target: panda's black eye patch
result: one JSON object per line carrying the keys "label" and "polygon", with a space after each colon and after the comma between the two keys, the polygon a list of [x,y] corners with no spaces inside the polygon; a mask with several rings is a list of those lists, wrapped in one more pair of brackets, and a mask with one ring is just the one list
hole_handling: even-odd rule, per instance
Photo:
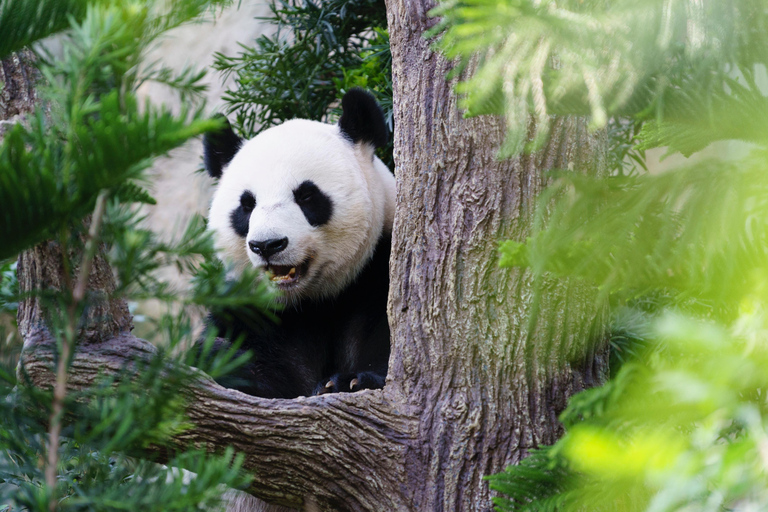
{"label": "panda's black eye patch", "polygon": [[298,189],[294,193],[295,199],[297,203],[307,203],[311,201],[314,196],[315,192],[318,189],[315,187],[303,187],[302,189]]}
{"label": "panda's black eye patch", "polygon": [[249,191],[244,191],[240,198],[240,204],[242,209],[247,212],[251,212],[254,208],[256,203],[255,198]]}
{"label": "panda's black eye patch", "polygon": [[326,224],[330,220],[333,210],[333,204],[330,198],[325,194],[311,181],[308,180],[303,182],[293,191],[294,199],[302,211],[309,224],[316,227]]}
{"label": "panda's black eye patch", "polygon": [[240,205],[231,212],[230,217],[231,225],[236,234],[244,238],[246,237],[248,232],[250,215],[255,207],[256,201],[252,193],[248,191],[244,191],[241,195],[240,200]]}

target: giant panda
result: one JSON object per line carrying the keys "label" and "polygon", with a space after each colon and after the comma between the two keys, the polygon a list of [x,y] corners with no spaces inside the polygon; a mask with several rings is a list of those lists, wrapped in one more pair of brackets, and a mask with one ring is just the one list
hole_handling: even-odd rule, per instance
{"label": "giant panda", "polygon": [[372,96],[361,89],[347,91],[341,102],[343,112],[337,125],[297,119],[269,128],[246,142],[236,135],[227,121],[224,129],[206,136],[203,141],[205,169],[218,181],[207,218],[218,254],[234,273],[251,266],[261,269],[279,290],[283,309],[275,313],[278,321],[246,322],[222,314],[210,316],[209,324],[231,339],[243,338],[242,349],[253,351],[253,360],[222,384],[252,395],[268,398],[284,398],[381,388],[385,382],[390,350],[390,334],[386,311],[391,233],[395,202],[395,183],[393,175],[373,151],[387,142],[387,129],[382,111]]}

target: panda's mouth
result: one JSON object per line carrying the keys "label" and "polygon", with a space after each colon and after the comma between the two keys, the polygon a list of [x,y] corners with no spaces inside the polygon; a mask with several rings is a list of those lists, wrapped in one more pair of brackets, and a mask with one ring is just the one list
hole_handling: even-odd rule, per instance
{"label": "panda's mouth", "polygon": [[269,275],[271,281],[280,287],[285,287],[290,286],[296,283],[304,276],[305,276],[309,267],[310,260],[309,259],[296,266],[286,265],[268,265],[265,267]]}

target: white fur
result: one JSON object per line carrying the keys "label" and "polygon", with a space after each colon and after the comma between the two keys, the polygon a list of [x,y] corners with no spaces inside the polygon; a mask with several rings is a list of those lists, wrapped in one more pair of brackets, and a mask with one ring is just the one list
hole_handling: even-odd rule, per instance
{"label": "white fur", "polygon": [[[308,274],[286,291],[286,299],[293,301],[305,298],[318,298],[335,296],[355,278],[370,258],[382,232],[391,232],[394,214],[395,196],[395,179],[384,164],[374,155],[370,144],[354,144],[342,136],[338,126],[305,120],[292,120],[267,130],[246,142],[223,172],[209,212],[209,227],[213,230],[216,247],[223,260],[231,265],[235,272],[251,265],[262,268],[267,262],[248,249],[247,241],[286,237],[290,240],[286,249],[270,258],[269,264],[295,266],[312,257]],[[333,213],[328,223],[318,227],[310,226],[294,199],[293,190],[305,180],[311,180],[333,202]],[[248,236],[244,240],[232,230],[230,215],[240,204],[240,197],[246,189],[256,197],[256,206],[250,217]]]}

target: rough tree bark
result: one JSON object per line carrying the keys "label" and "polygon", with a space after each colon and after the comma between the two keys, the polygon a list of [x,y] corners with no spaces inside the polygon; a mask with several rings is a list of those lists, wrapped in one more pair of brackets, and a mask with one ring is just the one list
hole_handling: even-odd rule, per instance
{"label": "rough tree bark", "polygon": [[29,50],[23,50],[12,54],[4,59],[0,60],[0,141],[2,141],[5,132],[16,123],[24,121],[25,116],[34,110],[37,98],[35,86],[37,71],[33,64],[35,55]]}
{"label": "rough tree bark", "polygon": [[[37,96],[35,86],[37,71],[33,64],[34,54],[30,51],[24,50],[12,54],[4,59],[0,59],[0,143],[2,143],[6,133],[17,123],[24,121],[27,115],[34,111]],[[0,332],[3,336],[8,335],[4,343],[15,345],[18,340],[15,334],[15,328],[11,314],[0,312]],[[0,359],[5,363],[15,364],[15,353],[12,355],[0,355]]]}
{"label": "rough tree bark", "polygon": [[558,366],[564,354],[572,354],[597,334],[588,331],[590,312],[582,290],[562,281],[546,293],[539,314],[538,329],[529,335],[526,330],[531,304],[532,280],[526,273],[498,268],[496,254],[497,242],[508,237],[523,242],[529,230],[532,202],[545,183],[543,171],[555,168],[594,172],[599,146],[580,120],[559,120],[553,128],[551,141],[538,153],[500,162],[495,158],[505,129],[498,118],[487,116],[463,120],[451,83],[444,80],[451,64],[430,50],[430,43],[421,34],[434,23],[426,14],[435,4],[429,0],[387,0],[388,18],[392,50],[395,106],[395,154],[398,182],[389,312],[395,357],[390,364],[390,391],[418,413],[418,443],[409,443],[407,454],[408,481],[419,483],[413,510],[484,510],[489,508],[490,492],[481,478],[520,460],[530,448],[553,442],[562,432],[556,417],[572,394],[600,382],[607,365],[603,352],[588,355],[580,367]]}
{"label": "rough tree bark", "polygon": [[34,60],[34,54],[28,50],[23,50],[12,54],[5,59],[0,60],[0,82],[2,86],[0,90],[0,120],[7,121],[32,112],[36,103],[35,80],[37,73],[36,69],[32,64]]}
{"label": "rough tree bark", "polygon": [[[538,327],[531,334],[525,330],[531,309],[532,279],[524,272],[497,268],[496,243],[505,237],[523,240],[529,229],[532,200],[545,184],[542,172],[552,168],[585,170],[599,167],[600,145],[580,120],[558,120],[549,143],[539,153],[501,162],[494,158],[504,130],[498,118],[463,119],[445,76],[450,64],[431,51],[421,35],[431,22],[426,13],[433,5],[427,0],[387,0],[393,59],[398,200],[394,231],[389,312],[394,344],[387,384],[383,390],[286,400],[260,399],[222,388],[203,376],[198,384],[185,391],[194,428],[175,441],[180,444],[204,442],[217,449],[230,444],[247,454],[246,467],[257,474],[251,493],[267,501],[299,508],[309,504],[321,510],[367,510],[470,511],[490,509],[491,494],[482,478],[520,460],[531,447],[554,441],[562,431],[556,417],[572,394],[601,381],[607,366],[604,350],[598,350],[574,365],[561,361],[601,333],[590,332],[588,319],[599,314],[587,307],[586,291],[564,281],[550,285],[540,306]],[[132,336],[122,306],[104,302],[97,318],[112,317],[109,323],[84,331],[71,371],[70,387],[83,387],[101,375],[120,369],[131,359],[151,355],[153,346]],[[25,340],[23,364],[37,386],[51,386],[54,342],[43,324],[39,303],[23,305],[19,317]],[[55,286],[61,269],[56,248],[44,244],[20,257],[20,281],[27,291],[44,283]],[[91,281],[97,289],[109,291],[111,275],[107,267],[97,266]]]}

